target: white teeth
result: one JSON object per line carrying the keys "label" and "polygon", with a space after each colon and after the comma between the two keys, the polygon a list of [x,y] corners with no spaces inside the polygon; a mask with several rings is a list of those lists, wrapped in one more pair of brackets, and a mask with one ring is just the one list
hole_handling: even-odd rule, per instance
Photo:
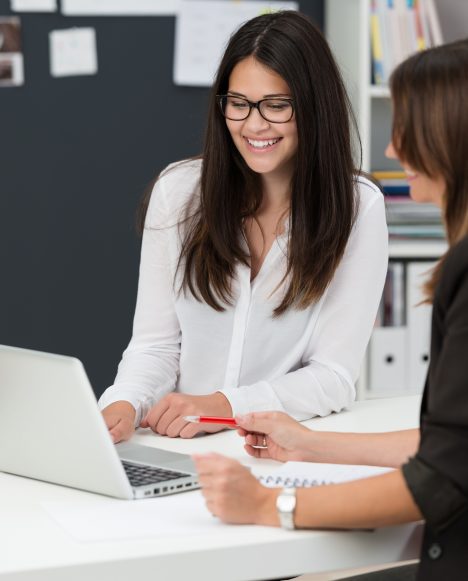
{"label": "white teeth", "polygon": [[265,148],[273,145],[279,141],[279,137],[275,139],[263,140],[255,140],[247,139],[248,143],[252,146],[256,148]]}

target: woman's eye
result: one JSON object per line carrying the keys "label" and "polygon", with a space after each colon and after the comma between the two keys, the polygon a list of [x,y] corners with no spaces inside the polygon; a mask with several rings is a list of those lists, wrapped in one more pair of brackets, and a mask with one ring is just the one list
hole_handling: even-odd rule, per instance
{"label": "woman's eye", "polygon": [[289,103],[281,102],[267,102],[266,105],[269,110],[274,111],[282,111],[287,108],[289,107]]}
{"label": "woman's eye", "polygon": [[247,108],[248,106],[248,104],[244,102],[240,101],[230,101],[228,104],[231,106],[236,108],[239,109]]}

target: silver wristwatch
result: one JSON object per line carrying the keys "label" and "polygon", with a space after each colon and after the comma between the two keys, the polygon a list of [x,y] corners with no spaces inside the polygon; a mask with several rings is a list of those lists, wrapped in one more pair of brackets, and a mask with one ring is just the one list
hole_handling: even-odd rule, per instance
{"label": "silver wristwatch", "polygon": [[296,506],[296,488],[292,487],[283,488],[276,501],[276,506],[281,527],[288,530],[294,530],[295,527],[294,522],[294,514]]}

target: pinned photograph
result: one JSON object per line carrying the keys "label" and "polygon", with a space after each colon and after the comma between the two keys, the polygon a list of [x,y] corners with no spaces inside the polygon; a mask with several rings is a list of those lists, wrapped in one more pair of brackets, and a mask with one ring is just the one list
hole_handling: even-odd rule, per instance
{"label": "pinned photograph", "polygon": [[24,77],[23,58],[21,42],[21,25],[19,17],[0,17],[0,87],[17,86],[24,84]]}
{"label": "pinned photograph", "polygon": [[50,57],[50,68],[52,77],[60,77],[86,75],[95,75],[98,70],[97,52],[96,43],[96,34],[94,28],[76,28],[50,31],[49,35]]}

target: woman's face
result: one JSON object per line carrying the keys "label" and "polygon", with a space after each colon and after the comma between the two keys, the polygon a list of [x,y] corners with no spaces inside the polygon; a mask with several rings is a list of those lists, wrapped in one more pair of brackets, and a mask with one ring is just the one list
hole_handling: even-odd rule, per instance
{"label": "woman's face", "polygon": [[422,203],[433,203],[440,207],[442,206],[442,202],[446,187],[444,179],[440,177],[432,178],[425,174],[412,169],[411,167],[398,157],[392,142],[390,142],[387,147],[385,153],[388,158],[398,160],[402,166],[407,178],[410,189],[410,196],[414,201]]}
{"label": "woman's face", "polygon": [[[263,118],[257,109],[253,108],[246,120],[239,121],[226,119],[226,124],[235,145],[249,168],[266,178],[270,177],[288,179],[292,177],[298,142],[295,117],[285,123],[276,123],[270,122]],[[260,63],[252,57],[247,57],[235,66],[230,74],[228,93],[255,102],[270,97],[292,98],[290,91],[284,79],[271,69]]]}

